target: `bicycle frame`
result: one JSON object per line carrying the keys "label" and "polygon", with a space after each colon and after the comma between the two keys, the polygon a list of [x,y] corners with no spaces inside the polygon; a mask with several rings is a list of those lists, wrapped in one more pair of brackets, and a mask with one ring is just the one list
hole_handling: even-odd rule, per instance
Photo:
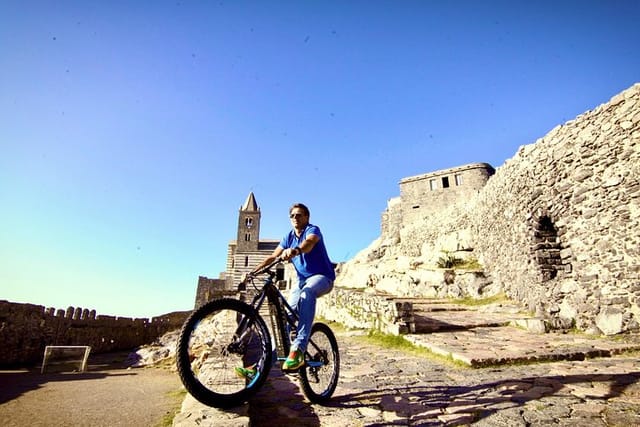
{"label": "bicycle frame", "polygon": [[277,360],[283,360],[287,355],[291,346],[288,330],[294,330],[297,326],[298,316],[294,309],[289,305],[285,298],[275,285],[272,273],[265,280],[262,288],[259,292],[253,299],[250,305],[259,313],[266,300],[269,309],[272,333],[277,353]]}
{"label": "bicycle frame", "polygon": [[[276,352],[276,360],[280,361],[284,361],[289,353],[291,344],[289,331],[296,331],[299,318],[297,312],[289,304],[274,282],[276,275],[270,268],[283,261],[278,258],[272,263],[250,277],[250,281],[255,276],[262,274],[268,275],[264,282],[263,286],[252,300],[250,305],[259,313],[266,299],[269,308],[272,331]],[[321,361],[308,361],[310,367],[320,367],[324,363]],[[308,345],[319,351],[318,346],[311,340]],[[243,326],[241,321],[238,330],[242,330]]]}

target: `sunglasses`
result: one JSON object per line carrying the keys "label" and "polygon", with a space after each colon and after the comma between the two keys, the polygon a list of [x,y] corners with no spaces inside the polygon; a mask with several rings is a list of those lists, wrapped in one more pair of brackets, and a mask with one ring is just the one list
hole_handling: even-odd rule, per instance
{"label": "sunglasses", "polygon": [[300,218],[304,216],[304,214],[300,213],[292,213],[291,215],[290,213],[290,218]]}

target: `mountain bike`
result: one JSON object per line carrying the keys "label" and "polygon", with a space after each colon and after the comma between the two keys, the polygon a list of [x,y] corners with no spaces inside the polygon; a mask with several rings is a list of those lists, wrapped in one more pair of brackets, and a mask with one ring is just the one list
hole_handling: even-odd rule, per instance
{"label": "mountain bike", "polygon": [[[249,400],[264,384],[275,360],[284,361],[288,355],[293,337],[297,328],[298,316],[295,309],[290,306],[276,284],[282,278],[283,268],[274,268],[283,262],[279,257],[272,263],[246,277],[239,287],[252,288],[257,292],[249,304],[238,299],[224,298],[213,300],[194,311],[185,322],[179,336],[176,355],[177,369],[182,382],[189,393],[199,401],[209,406],[227,408],[239,405]],[[296,371],[303,394],[313,403],[325,403],[330,399],[338,383],[340,359],[337,341],[331,329],[324,323],[317,322],[312,325],[309,342],[305,354],[305,364]],[[236,367],[250,367],[252,376],[239,376]],[[261,288],[254,280],[261,275],[266,276]],[[262,314],[266,310],[271,330],[269,330]]]}

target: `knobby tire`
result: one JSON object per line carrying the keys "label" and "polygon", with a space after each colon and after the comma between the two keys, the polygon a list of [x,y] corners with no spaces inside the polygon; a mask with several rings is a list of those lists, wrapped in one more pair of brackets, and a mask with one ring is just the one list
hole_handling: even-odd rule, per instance
{"label": "knobby tire", "polygon": [[300,384],[303,392],[308,399],[314,403],[325,403],[330,399],[337,386],[339,375],[340,359],[337,341],[332,331],[326,324],[320,323],[314,323],[312,326],[305,364],[300,370]]}
{"label": "knobby tire", "polygon": [[[244,403],[259,390],[266,380],[272,363],[271,339],[265,322],[252,307],[245,303],[234,299],[218,299],[207,303],[192,313],[182,327],[177,345],[176,356],[177,369],[182,383],[191,395],[205,405],[221,408],[230,408]],[[258,373],[251,378],[242,378],[235,373],[235,367],[249,367],[253,365]],[[242,339],[233,338],[241,319],[249,326],[243,332]]]}

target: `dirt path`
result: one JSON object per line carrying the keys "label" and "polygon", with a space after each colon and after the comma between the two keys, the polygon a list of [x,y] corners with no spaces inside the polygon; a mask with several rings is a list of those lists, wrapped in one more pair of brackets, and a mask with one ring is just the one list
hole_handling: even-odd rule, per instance
{"label": "dirt path", "polygon": [[184,397],[179,391],[181,387],[180,381],[176,373],[166,368],[147,368],[127,369],[124,363],[127,353],[90,356],[87,373],[41,373],[37,370],[22,370],[0,371],[0,419],[4,426],[161,426],[164,417],[174,412],[179,406]]}

